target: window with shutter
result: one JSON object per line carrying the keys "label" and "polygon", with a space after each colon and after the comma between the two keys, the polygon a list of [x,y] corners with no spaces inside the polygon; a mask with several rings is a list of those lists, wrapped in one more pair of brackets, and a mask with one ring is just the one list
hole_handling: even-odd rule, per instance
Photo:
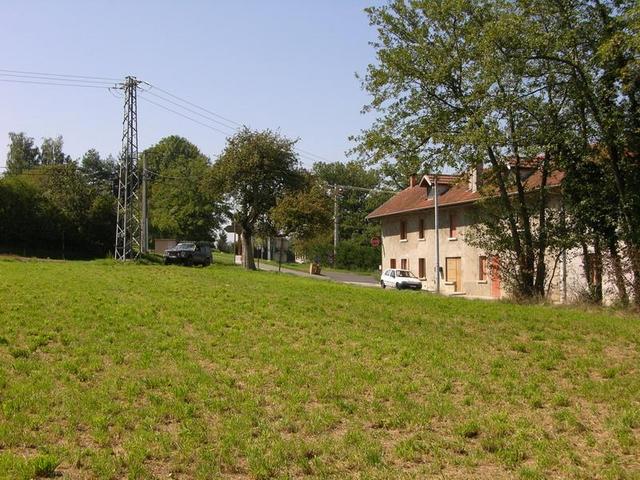
{"label": "window with shutter", "polygon": [[481,256],[479,257],[479,261],[478,280],[481,281],[486,281],[487,279],[487,257],[485,256]]}
{"label": "window with shutter", "polygon": [[401,221],[400,224],[400,239],[402,240],[406,240],[407,238],[407,228],[406,221]]}
{"label": "window with shutter", "polygon": [[457,222],[458,224],[457,214],[454,212],[450,212],[449,215],[449,238],[457,238]]}
{"label": "window with shutter", "polygon": [[420,279],[426,278],[426,263],[424,258],[419,258],[418,261],[418,267],[419,273],[418,275]]}

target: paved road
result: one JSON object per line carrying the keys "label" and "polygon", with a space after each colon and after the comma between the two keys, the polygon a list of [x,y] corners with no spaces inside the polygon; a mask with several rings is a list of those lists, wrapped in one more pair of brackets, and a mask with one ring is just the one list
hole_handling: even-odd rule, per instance
{"label": "paved road", "polygon": [[[347,272],[324,271],[321,275],[312,275],[306,272],[286,268],[282,267],[281,271],[288,274],[321,280],[330,280],[338,282],[366,286],[377,286],[378,282],[374,277],[370,276]],[[270,264],[260,263],[259,267],[261,270],[272,271],[277,271],[279,267]]]}

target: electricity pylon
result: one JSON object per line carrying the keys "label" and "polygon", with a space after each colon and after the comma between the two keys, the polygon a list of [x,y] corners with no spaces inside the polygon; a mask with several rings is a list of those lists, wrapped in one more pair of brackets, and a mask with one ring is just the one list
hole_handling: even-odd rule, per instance
{"label": "electricity pylon", "polygon": [[140,255],[141,247],[140,237],[141,233],[140,200],[139,196],[138,153],[137,104],[137,92],[138,86],[141,82],[134,77],[128,75],[123,83],[116,86],[123,91],[125,100],[124,109],[122,148],[119,165],[118,198],[114,256],[116,260],[124,261],[128,259],[136,259]]}

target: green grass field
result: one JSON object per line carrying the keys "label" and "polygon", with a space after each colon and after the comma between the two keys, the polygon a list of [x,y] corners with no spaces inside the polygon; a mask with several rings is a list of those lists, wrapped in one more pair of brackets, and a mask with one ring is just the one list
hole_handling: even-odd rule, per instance
{"label": "green grass field", "polygon": [[265,272],[245,272],[234,266],[218,264],[207,269],[95,262],[24,261],[0,258],[0,477],[13,479],[53,476],[72,478],[364,478],[640,478],[640,318],[612,311],[516,305],[434,297],[424,293],[361,288]]}

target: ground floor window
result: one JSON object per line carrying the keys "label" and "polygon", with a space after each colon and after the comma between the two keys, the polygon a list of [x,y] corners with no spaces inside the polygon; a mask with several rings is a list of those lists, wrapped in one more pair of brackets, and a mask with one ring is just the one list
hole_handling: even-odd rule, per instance
{"label": "ground floor window", "polygon": [[390,259],[390,268],[396,268],[396,260],[397,259],[394,258]]}
{"label": "ground floor window", "polygon": [[418,275],[420,279],[426,278],[426,263],[424,258],[419,258],[418,261]]}
{"label": "ground floor window", "polygon": [[478,280],[481,281],[486,281],[487,279],[487,257],[485,256],[480,256],[479,259]]}
{"label": "ground floor window", "polygon": [[408,270],[408,259],[404,258],[402,259],[401,260],[401,269],[406,270]]}
{"label": "ground floor window", "polygon": [[598,267],[597,262],[597,258],[595,253],[588,253],[585,258],[586,268],[588,279],[590,285],[597,285],[597,269]]}

